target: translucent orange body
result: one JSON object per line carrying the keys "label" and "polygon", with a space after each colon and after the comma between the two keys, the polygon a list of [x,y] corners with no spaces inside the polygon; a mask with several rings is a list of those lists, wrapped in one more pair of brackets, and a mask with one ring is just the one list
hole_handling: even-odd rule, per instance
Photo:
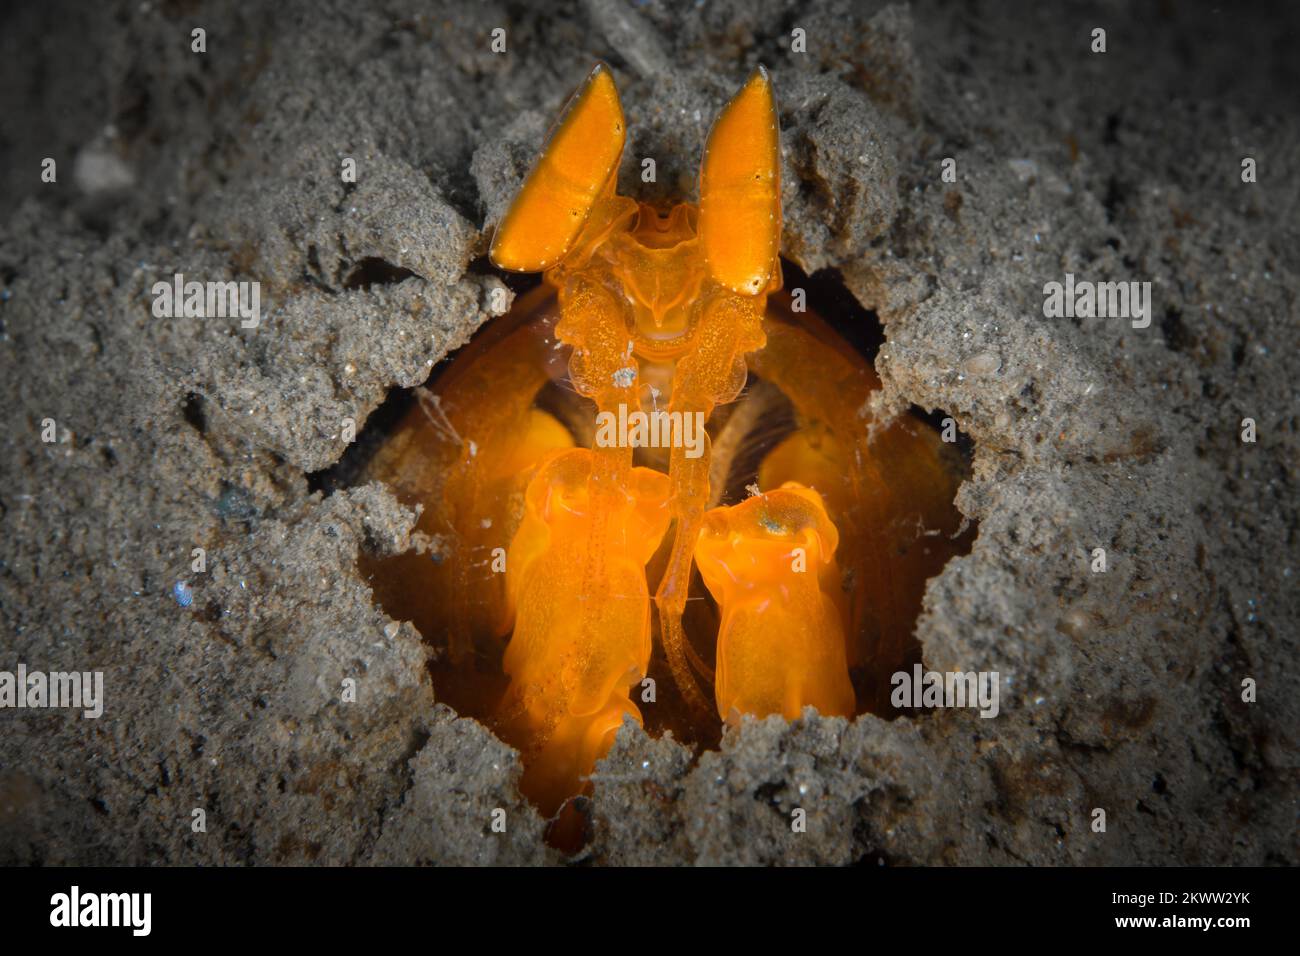
{"label": "translucent orange body", "polygon": [[524,787],[548,815],[555,812],[606,749],[626,714],[639,722],[641,714],[628,697],[628,689],[645,675],[651,654],[651,613],[645,567],[668,527],[667,476],[647,468],[634,468],[601,506],[596,505],[591,479],[599,456],[587,449],[574,449],[547,457],[528,485],[523,518],[509,550],[508,588],[510,607],[517,617],[503,663],[511,682],[500,708],[500,723],[507,736],[536,746],[535,758],[526,764]]}
{"label": "translucent orange body", "polygon": [[719,713],[732,722],[742,714],[798,716],[806,705],[826,715],[851,715],[855,696],[849,680],[844,635],[840,572],[834,558],[839,537],[817,492],[792,481],[775,490],[707,513],[694,555],[706,586],[720,605],[722,619],[718,636],[715,696]]}
{"label": "translucent orange body", "polygon": [[[921,534],[956,531],[951,504],[956,482],[933,432],[902,420],[868,433],[867,397],[880,384],[867,364],[814,317],[794,315],[780,289],[779,129],[766,73],[757,70],[715,122],[701,166],[700,203],[661,209],[617,194],[615,186],[626,126],[609,70],[599,66],[575,95],[495,236],[490,257],[503,269],[544,272],[545,282],[457,358],[367,470],[425,509],[417,528],[438,541],[442,564],[411,553],[394,559],[375,580],[403,597],[384,603],[414,618],[426,634],[444,632],[457,681],[493,698],[496,729],[525,757],[524,792],[549,815],[577,793],[624,719],[642,720],[636,693],[651,664],[653,621],[675,683],[696,714],[798,716],[806,705],[830,716],[857,710],[849,669],[872,661],[901,665],[921,586],[951,550],[927,547]],[[777,398],[755,421],[784,407],[794,423],[753,467],[760,492],[729,505],[718,501],[746,442],[747,401],[736,401],[753,375]],[[629,440],[601,441],[597,420],[635,413],[695,416],[711,424],[696,447],[635,448]],[[717,606],[715,676],[682,627],[694,567]],[[711,705],[697,684],[696,674],[714,683]],[[500,670],[483,665],[501,652]]]}
{"label": "translucent orange body", "polygon": [[[723,112],[714,127],[701,168],[701,207],[679,206],[667,214],[615,194],[617,164],[625,136],[625,123],[609,71],[598,66],[571,102],[543,154],[499,228],[490,254],[503,269],[546,270],[546,280],[558,288],[561,319],[556,330],[559,340],[573,349],[568,370],[573,387],[608,415],[642,408],[642,372],[654,381],[670,415],[709,416],[717,404],[733,400],[746,383],[746,353],[763,346],[762,320],[767,292],[780,286],[779,143],[774,101],[766,73],[757,71]],[[670,508],[676,526],[668,566],[656,594],[663,644],[676,680],[696,707],[705,706],[688,668],[681,618],[687,595],[692,552],[709,495],[708,442],[702,454],[689,458],[684,447],[672,447],[669,456]],[[617,444],[593,451],[590,491],[593,540],[602,533],[608,510],[627,482],[634,448]],[[586,581],[583,609],[602,600],[610,585],[598,573]],[[573,596],[551,591],[550,601],[571,602]],[[521,604],[521,617],[534,611]]]}

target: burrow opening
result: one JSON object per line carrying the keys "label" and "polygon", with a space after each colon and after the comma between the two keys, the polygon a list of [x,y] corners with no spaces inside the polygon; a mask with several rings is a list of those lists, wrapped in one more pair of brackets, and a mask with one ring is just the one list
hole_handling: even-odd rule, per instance
{"label": "burrow opening", "polygon": [[[456,571],[452,538],[457,534],[438,501],[445,501],[448,485],[427,478],[452,459],[419,446],[427,440],[458,446],[475,439],[458,433],[449,417],[451,388],[472,393],[473,368],[514,347],[514,363],[534,357],[552,366],[532,404],[562,424],[575,444],[590,447],[595,409],[563,377],[568,355],[552,338],[556,309],[544,286],[512,277],[519,299],[509,315],[487,322],[465,347],[438,363],[422,387],[393,389],[337,464],[308,476],[310,488],[327,493],[376,479],[385,482],[405,504],[425,506],[408,553],[384,558],[363,552],[361,568],[383,610],[394,619],[411,621],[438,654],[428,668],[439,701],[494,728],[494,712],[509,683],[501,664],[510,634],[477,634],[468,643],[447,624],[446,596],[455,591],[429,584]],[[854,588],[853,575],[888,574],[896,578],[888,595],[888,613],[867,609],[848,639],[869,645],[850,667],[857,711],[892,718],[906,713],[889,705],[890,676],[921,661],[921,650],[914,634],[926,584],[954,557],[969,553],[977,528],[958,513],[952,500],[960,483],[969,477],[974,447],[958,428],[953,442],[941,439],[950,416],[913,407],[890,434],[871,442],[883,472],[901,472],[877,497],[893,496],[895,510],[881,512],[893,534],[863,534],[883,551],[868,562],[851,561],[844,587]],[[716,411],[707,424],[716,454],[721,447],[727,461],[713,470],[715,505],[743,501],[758,480],[767,454],[800,427],[799,396],[784,393],[757,362],[738,401]],[[804,323],[832,354],[852,357],[874,379],[872,363],[885,337],[877,316],[859,304],[834,269],[808,275],[784,260],[785,289],[773,307],[797,325]],[[649,735],[671,732],[678,741],[703,749],[717,748],[725,724],[716,714],[706,721],[693,714],[673,679],[661,649],[656,645],[647,674],[655,683],[655,700],[648,703],[632,688]],[[697,659],[713,669],[720,613],[696,569],[683,624]],[[479,552],[469,550],[472,575],[493,573],[488,539],[479,539]],[[535,352],[510,344],[518,328],[539,326]],[[637,449],[636,463],[666,470],[666,461],[653,450]],[[663,566],[661,554],[646,567],[652,594]],[[804,291],[806,314],[792,310],[794,289]],[[499,382],[502,396],[517,384],[507,378]],[[701,680],[701,688],[711,700],[713,689]],[[499,398],[479,382],[480,394]],[[944,487],[925,488],[928,477]],[[908,459],[926,457],[921,466]]]}

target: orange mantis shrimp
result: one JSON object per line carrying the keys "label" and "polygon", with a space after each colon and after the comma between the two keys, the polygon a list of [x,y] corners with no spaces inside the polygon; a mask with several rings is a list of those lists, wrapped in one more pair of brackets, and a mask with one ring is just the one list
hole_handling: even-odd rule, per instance
{"label": "orange mantis shrimp", "polygon": [[[374,576],[426,633],[445,633],[451,664],[493,702],[493,725],[524,755],[523,791],[549,816],[577,794],[625,719],[639,722],[656,634],[675,683],[692,711],[726,721],[777,714],[793,720],[808,706],[825,715],[850,716],[871,702],[856,699],[852,673],[902,665],[924,582],[954,550],[956,469],[934,431],[911,417],[873,423],[867,401],[880,384],[871,367],[822,320],[797,310],[782,290],[780,136],[771,80],[760,67],[720,113],[708,137],[700,171],[699,202],[661,208],[618,194],[616,182],[627,129],[611,71],[599,64],[572,98],[493,236],[490,260],[504,271],[543,274],[544,284],[515,303],[448,366],[367,469],[424,510],[417,528],[439,544],[440,564],[413,553],[392,560]],[[688,635],[684,617],[696,571],[716,612],[707,634]],[[757,421],[774,413],[789,420],[747,471]],[[722,503],[739,474],[749,491],[733,504]],[[715,673],[696,646],[712,636]],[[714,683],[711,704],[698,685],[701,678]]]}

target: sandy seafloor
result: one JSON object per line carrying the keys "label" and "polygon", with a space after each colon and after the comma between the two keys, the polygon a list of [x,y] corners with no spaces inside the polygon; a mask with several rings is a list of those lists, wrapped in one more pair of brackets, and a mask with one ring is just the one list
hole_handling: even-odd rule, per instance
{"label": "sandy seafloor", "polygon": [[[628,728],[595,779],[589,863],[1240,864],[1297,863],[1297,325],[1300,128],[1296,12],[1286,4],[1099,3],[575,3],[133,2],[15,4],[0,17],[0,669],[102,670],[107,701],[97,721],[66,710],[0,710],[0,862],[211,864],[554,863],[539,817],[517,793],[518,755],[435,698],[419,633],[376,607],[356,556],[404,549],[414,516],[379,485],[313,492],[306,477],[340,458],[340,420],[365,421],[393,387],[413,387],[487,319],[497,276],[484,259],[489,234],[565,95],[599,57],[613,65],[631,128],[622,179],[639,189],[637,156],[657,156],[659,191],[689,195],[709,119],[757,62],[772,69],[784,126],[784,254],[808,272],[831,267],[883,325],[881,410],[915,406],[955,417],[974,444],[973,472],[957,503],[980,527],[973,550],[931,581],[917,629],[927,667],[997,671],[1006,678],[998,719],[947,709],[915,717],[751,722],[703,754]],[[265,321],[253,331],[225,319],[155,319],[150,286],[175,274],[261,281]],[[1043,285],[1070,273],[1096,281],[1151,281],[1153,322],[1043,317]],[[359,703],[343,705],[336,690],[345,676],[359,676]],[[340,182],[342,156],[358,159],[358,183]],[[494,27],[508,27],[508,53],[488,50]],[[191,548],[207,549],[207,572],[190,573]],[[192,27],[207,30],[207,54],[190,52]],[[1108,572],[1090,573],[1093,548],[1108,550]],[[807,809],[807,833],[791,833],[792,808]],[[807,31],[807,54],[789,51],[793,28]],[[490,832],[492,809],[507,809],[507,832]],[[41,183],[42,158],[57,160],[57,182]],[[1089,51],[1096,26],[1107,29],[1107,53]],[[1242,158],[1256,159],[1258,182],[1241,182]],[[957,183],[941,182],[943,158],[956,158]],[[177,580],[193,588],[188,608],[173,597]],[[1258,441],[1240,441],[1245,417],[1256,421]],[[45,418],[57,422],[57,442],[40,441]]]}

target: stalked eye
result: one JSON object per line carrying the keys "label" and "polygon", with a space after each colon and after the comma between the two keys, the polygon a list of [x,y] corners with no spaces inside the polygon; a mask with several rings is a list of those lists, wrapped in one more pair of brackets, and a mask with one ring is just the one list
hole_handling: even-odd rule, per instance
{"label": "stalked eye", "polygon": [[760,68],[720,114],[709,136],[701,168],[699,235],[710,273],[722,286],[738,293],[756,295],[767,285],[778,257],[780,240],[780,143],[772,88],[766,72]]}
{"label": "stalked eye", "polygon": [[[590,212],[617,168],[624,144],[624,124],[617,90],[607,67],[599,64],[571,99],[537,161],[495,232],[490,253],[491,260],[501,268],[513,271],[540,271],[559,261],[572,246]],[[567,211],[568,226],[556,229],[557,219]]]}

